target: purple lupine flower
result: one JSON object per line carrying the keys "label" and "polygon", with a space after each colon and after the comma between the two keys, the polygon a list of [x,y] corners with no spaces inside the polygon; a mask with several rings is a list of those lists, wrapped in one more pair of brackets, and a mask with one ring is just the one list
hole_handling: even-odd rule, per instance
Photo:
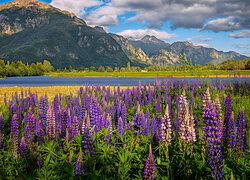
{"label": "purple lupine flower", "polygon": [[145,164],[144,173],[144,178],[147,179],[155,179],[155,164],[154,159],[152,155],[152,150],[151,145],[150,143],[149,150],[149,154]]}
{"label": "purple lupine flower", "polygon": [[19,124],[17,116],[17,114],[14,114],[11,121],[11,131],[12,135],[13,151],[14,154],[17,158],[18,143],[19,128]]}
{"label": "purple lupine flower", "polygon": [[33,115],[31,113],[31,108],[28,113],[24,115],[24,120],[26,124],[25,127],[25,135],[24,135],[27,146],[28,145],[32,142],[34,137],[35,123]]}
{"label": "purple lupine flower", "polygon": [[223,175],[223,168],[222,163],[223,163],[221,147],[221,134],[219,130],[218,123],[216,116],[215,108],[211,105],[213,104],[208,105],[205,109],[205,120],[206,118],[205,124],[205,128],[206,132],[205,133],[207,143],[209,157],[208,158],[209,163],[212,170],[212,174],[211,174],[214,179],[222,179]]}
{"label": "purple lupine flower", "polygon": [[48,109],[47,113],[47,117],[46,121],[47,121],[46,129],[46,133],[48,137],[48,139],[49,141],[55,138],[56,131],[55,133],[56,128],[56,124],[54,111],[52,106]]}
{"label": "purple lupine flower", "polygon": [[94,130],[91,130],[89,126],[87,126],[84,131],[84,134],[83,141],[82,141],[84,149],[84,153],[87,154],[89,153],[94,154],[94,150],[92,149],[94,149],[93,142],[92,131]]}
{"label": "purple lupine flower", "polygon": [[239,153],[243,152],[247,150],[247,139],[245,125],[245,115],[243,107],[239,113],[236,124],[237,129],[236,131],[237,135],[236,140],[236,145],[238,150],[238,154]]}
{"label": "purple lupine flower", "polygon": [[3,145],[4,133],[4,119],[2,113],[0,113],[0,149]]}
{"label": "purple lupine flower", "polygon": [[207,104],[211,104],[211,99],[209,91],[209,89],[208,87],[203,97],[202,96],[203,107],[203,111],[204,109],[205,108],[207,107]]}
{"label": "purple lupine flower", "polygon": [[90,100],[89,105],[89,109],[90,123],[90,128],[92,128],[95,124],[95,119],[94,121],[95,116],[94,111],[94,106],[93,108],[94,104],[94,99],[93,101],[94,96],[95,95],[93,95]]}
{"label": "purple lupine flower", "polygon": [[75,175],[84,175],[84,165],[82,151],[80,147],[80,151],[75,165]]}
{"label": "purple lupine flower", "polygon": [[156,133],[157,129],[158,129],[156,120],[154,116],[153,114],[152,121],[152,136],[153,138]]}
{"label": "purple lupine flower", "polygon": [[228,127],[229,119],[231,118],[232,114],[232,102],[230,94],[226,97],[225,106],[224,122],[223,132],[222,137],[223,135],[223,143],[224,147],[226,147],[228,143],[227,135],[228,131]]}
{"label": "purple lupine flower", "polygon": [[72,124],[71,135],[72,139],[74,139],[74,136],[78,136],[79,132],[79,124],[78,119],[75,115],[74,117],[71,124]]}
{"label": "purple lupine flower", "polygon": [[155,112],[160,113],[162,112],[161,103],[161,97],[159,93],[158,95],[155,108]]}
{"label": "purple lupine flower", "polygon": [[172,131],[171,130],[171,121],[169,117],[169,112],[168,103],[167,105],[164,116],[162,119],[161,126],[161,139],[162,139],[164,143],[171,144]]}
{"label": "purple lupine flower", "polygon": [[46,116],[48,108],[48,104],[47,97],[41,97],[38,105],[38,116],[44,131],[45,133],[46,129]]}
{"label": "purple lupine flower", "polygon": [[195,132],[193,116],[191,112],[189,115],[189,111],[187,108],[186,114],[184,120],[180,122],[179,131],[179,137],[186,143],[191,142],[195,142],[196,140],[196,136]]}
{"label": "purple lupine flower", "polygon": [[145,127],[146,133],[145,132],[146,136],[148,136],[150,132],[150,124],[151,126],[150,113],[148,108],[147,108],[145,116],[146,124],[145,122],[146,126],[146,129]]}
{"label": "purple lupine flower", "polygon": [[122,136],[124,131],[123,124],[123,119],[120,117],[117,124],[117,134],[118,138],[120,134]]}
{"label": "purple lupine flower", "polygon": [[[176,135],[177,137],[182,136],[180,131],[180,127],[183,122],[188,119],[187,115],[188,104],[186,98],[185,93],[184,89],[182,95],[180,95],[178,99],[179,99],[178,104],[178,117],[176,123]],[[185,119],[186,117],[187,119]]]}
{"label": "purple lupine flower", "polygon": [[20,152],[21,156],[23,156],[27,154],[27,150],[28,148],[24,137],[22,137],[20,144]]}
{"label": "purple lupine flower", "polygon": [[128,124],[128,130],[132,131],[133,129],[133,124],[134,123],[130,122]]}
{"label": "purple lupine flower", "polygon": [[122,108],[122,117],[124,128],[126,128],[127,124],[127,113],[126,104],[124,104]]}
{"label": "purple lupine flower", "polygon": [[140,105],[139,105],[136,113],[134,117],[134,129],[136,134],[143,134],[143,133],[145,126],[145,117],[143,112],[141,111],[140,110]]}
{"label": "purple lupine flower", "polygon": [[217,117],[217,120],[219,124],[220,131],[222,134],[223,128],[223,126],[224,122],[222,116],[221,104],[220,103],[219,97],[218,94],[213,104],[214,106]]}
{"label": "purple lupine flower", "polygon": [[66,108],[62,108],[61,113],[61,118],[60,116],[61,122],[61,138],[65,138],[66,134],[66,130],[69,126],[69,119],[68,110]]}
{"label": "purple lupine flower", "polygon": [[148,90],[148,100],[149,104],[153,105],[153,97],[151,87],[149,85]]}
{"label": "purple lupine flower", "polygon": [[42,142],[44,142],[44,133],[42,125],[40,119],[38,119],[37,117],[36,122],[35,132],[37,136],[39,141]]}
{"label": "purple lupine flower", "polygon": [[198,117],[194,117],[194,125],[195,129],[196,139],[199,140],[199,122],[197,118]]}
{"label": "purple lupine flower", "polygon": [[227,141],[228,139],[227,143],[227,147],[230,148],[234,148],[235,146],[235,126],[233,112],[229,120],[227,130],[228,130],[227,133]]}
{"label": "purple lupine flower", "polygon": [[[137,96],[139,104],[141,104],[141,90],[140,86],[138,87],[137,88]],[[140,83],[140,82],[139,81],[139,83]]]}

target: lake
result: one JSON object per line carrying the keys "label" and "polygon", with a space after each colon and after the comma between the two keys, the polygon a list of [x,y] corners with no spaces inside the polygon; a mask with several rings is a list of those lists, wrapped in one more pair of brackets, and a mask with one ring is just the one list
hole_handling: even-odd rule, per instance
{"label": "lake", "polygon": [[[113,86],[117,85],[124,86],[134,86],[138,85],[140,80],[142,86],[144,83],[149,84],[153,84],[157,79],[161,81],[167,80],[171,80],[171,77],[116,77],[61,77],[39,76],[35,76],[33,77],[8,77],[1,79],[0,80],[0,87],[11,87],[15,86],[24,87],[37,87],[42,86],[40,87],[51,86],[71,86],[92,85],[104,85],[109,86],[107,85]],[[200,80],[200,78],[188,78],[176,77],[172,79],[179,80],[183,80],[187,81],[194,80]],[[235,81],[235,80],[234,76],[229,78],[217,78],[217,80],[226,81]],[[241,81],[245,81],[249,82],[250,78],[243,77],[241,78],[236,78]],[[201,80],[207,80],[216,81],[216,78],[210,78],[204,79],[204,78]]]}

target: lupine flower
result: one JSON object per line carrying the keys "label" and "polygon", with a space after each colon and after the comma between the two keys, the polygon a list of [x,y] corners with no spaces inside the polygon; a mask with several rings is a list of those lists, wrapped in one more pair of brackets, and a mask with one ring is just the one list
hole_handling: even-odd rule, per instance
{"label": "lupine flower", "polygon": [[38,139],[40,142],[44,142],[44,134],[43,127],[42,127],[40,119],[37,118],[36,121],[36,125],[35,132],[38,137]]}
{"label": "lupine flower", "polygon": [[80,151],[75,165],[75,175],[84,175],[84,165],[82,151],[80,147]]}
{"label": "lupine flower", "polygon": [[126,104],[124,104],[122,108],[122,117],[124,128],[126,128],[127,124],[127,113]]}
{"label": "lupine flower", "polygon": [[21,156],[28,154],[27,153],[27,148],[28,148],[24,137],[22,137],[20,144],[20,152]]}
{"label": "lupine flower", "polygon": [[232,103],[230,94],[226,97],[225,106],[224,122],[223,133],[223,143],[225,147],[227,146],[228,142],[227,136],[228,132],[228,126],[229,120],[232,114]]}
{"label": "lupine flower", "polygon": [[228,139],[227,143],[227,147],[230,148],[234,148],[235,146],[235,125],[234,121],[233,112],[229,120],[227,130],[228,130],[227,133],[227,141]]}
{"label": "lupine flower", "polygon": [[209,91],[209,88],[207,88],[207,89],[203,97],[202,98],[203,104],[203,108],[204,110],[207,106],[207,104],[211,104],[211,99]]}
{"label": "lupine flower", "polygon": [[214,106],[217,117],[217,120],[219,124],[220,131],[222,134],[223,128],[223,126],[224,122],[222,117],[222,113],[221,106],[219,99],[219,98],[218,94],[213,104]]}
{"label": "lupine flower", "polygon": [[214,179],[222,179],[223,175],[223,168],[222,164],[223,162],[221,148],[221,134],[219,130],[218,123],[216,116],[215,108],[214,108],[211,103],[205,110],[205,118],[206,120],[205,125],[206,135],[207,137],[205,138],[207,142],[208,148],[208,155],[209,153],[208,161],[212,170],[212,174],[211,174]]}
{"label": "lupine flower", "polygon": [[171,128],[171,121],[169,117],[169,112],[168,103],[167,105],[164,116],[162,119],[161,126],[161,139],[162,139],[164,143],[170,144],[171,142],[172,133]]}
{"label": "lupine flower", "polygon": [[79,130],[79,124],[78,119],[75,115],[72,122],[72,126],[71,135],[72,139],[74,139],[74,136],[78,136]]}
{"label": "lupine flower", "polygon": [[2,113],[0,113],[0,149],[3,145],[4,133],[4,119]]}
{"label": "lupine flower", "polygon": [[84,133],[83,141],[82,141],[84,149],[84,153],[87,154],[89,153],[94,154],[94,152],[93,147],[94,149],[93,142],[92,131],[89,126],[85,128]]}
{"label": "lupine flower", "polygon": [[149,154],[145,164],[144,171],[144,178],[147,179],[151,179],[149,178],[155,179],[155,164],[154,159],[152,155],[151,143],[149,149]]}
{"label": "lupine flower", "polygon": [[180,128],[181,124],[185,121],[185,117],[187,121],[188,117],[186,117],[188,113],[187,114],[188,105],[185,94],[185,93],[184,89],[182,95],[179,96],[178,111],[178,116],[176,124],[177,127],[176,132],[177,137],[179,137],[180,134],[181,136]]}
{"label": "lupine flower", "polygon": [[53,107],[51,107],[48,109],[47,116],[47,120],[46,133],[48,137],[48,140],[51,140],[55,138],[55,133],[56,127],[55,116],[54,112]]}
{"label": "lupine flower", "polygon": [[192,142],[196,141],[196,137],[195,133],[194,122],[192,113],[189,114],[189,113],[188,109],[187,109],[185,117],[183,121],[181,121],[179,131],[179,136],[185,143]]}
{"label": "lupine flower", "polygon": [[136,113],[134,117],[134,129],[136,134],[142,134],[144,132],[145,124],[145,117],[143,112],[141,111],[140,110],[140,105],[139,105]]}
{"label": "lupine flower", "polygon": [[61,121],[61,138],[65,138],[66,134],[66,130],[68,126],[69,128],[69,119],[68,110],[66,108],[62,108],[60,117]]}
{"label": "lupine flower", "polygon": [[26,120],[25,132],[25,136],[24,134],[26,143],[28,145],[32,142],[34,137],[35,123],[33,115],[31,114],[31,110],[29,110],[29,111],[24,117],[25,122]]}
{"label": "lupine flower", "polygon": [[157,99],[157,100],[155,108],[155,112],[160,113],[162,112],[161,103],[161,97],[159,93]]}
{"label": "lupine flower", "polygon": [[146,126],[145,130],[146,130],[145,134],[148,136],[150,132],[150,124],[151,126],[150,117],[150,113],[148,108],[147,108],[145,116],[146,124],[145,122]]}
{"label": "lupine flower", "polygon": [[245,125],[245,117],[244,110],[243,107],[239,113],[236,124],[237,129],[236,132],[237,135],[236,140],[236,145],[238,149],[239,154],[240,153],[243,152],[247,150],[247,139]]}
{"label": "lupine flower", "polygon": [[199,140],[199,122],[197,118],[195,116],[194,118],[194,125],[195,129],[196,139]]}
{"label": "lupine flower", "polygon": [[12,135],[13,151],[14,155],[17,157],[18,140],[19,130],[19,125],[17,115],[18,114],[14,114],[11,121],[11,131]]}
{"label": "lupine flower", "polygon": [[37,166],[42,166],[43,162],[42,160],[41,153],[38,159],[37,157]]}
{"label": "lupine flower", "polygon": [[123,119],[120,117],[117,124],[117,136],[121,135],[122,136],[124,131],[123,124]]}

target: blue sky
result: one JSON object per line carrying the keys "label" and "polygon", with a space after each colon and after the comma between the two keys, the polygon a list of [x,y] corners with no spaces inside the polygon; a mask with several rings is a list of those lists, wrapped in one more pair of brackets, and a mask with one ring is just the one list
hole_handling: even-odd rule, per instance
{"label": "blue sky", "polygon": [[[236,0],[232,1],[226,0],[144,0],[41,0],[58,8],[72,12],[86,21],[89,26],[103,26],[106,31],[113,33],[117,33],[128,38],[139,39],[147,34],[154,35],[158,38],[170,43],[178,41],[189,41],[196,45],[202,45],[208,47],[212,47],[222,51],[235,51],[245,55],[250,56],[250,0]],[[0,4],[10,2],[10,0],[0,0]]]}

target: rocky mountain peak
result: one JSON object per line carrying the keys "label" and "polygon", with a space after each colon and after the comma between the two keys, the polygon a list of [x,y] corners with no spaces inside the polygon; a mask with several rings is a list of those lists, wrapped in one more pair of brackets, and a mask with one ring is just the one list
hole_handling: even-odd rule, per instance
{"label": "rocky mountain peak", "polygon": [[12,2],[0,5],[0,10],[3,9],[8,9],[14,7],[27,7],[25,8],[29,7],[33,7],[33,6],[43,9],[49,9],[53,8],[52,6],[46,3],[36,0],[16,0],[12,1]]}
{"label": "rocky mountain peak", "polygon": [[96,26],[93,28],[99,32],[104,33],[106,33],[106,32],[103,27],[99,26]]}
{"label": "rocky mountain peak", "polygon": [[161,44],[165,44],[165,42],[159,39],[154,36],[147,35],[145,36],[141,39],[142,42],[147,43]]}

